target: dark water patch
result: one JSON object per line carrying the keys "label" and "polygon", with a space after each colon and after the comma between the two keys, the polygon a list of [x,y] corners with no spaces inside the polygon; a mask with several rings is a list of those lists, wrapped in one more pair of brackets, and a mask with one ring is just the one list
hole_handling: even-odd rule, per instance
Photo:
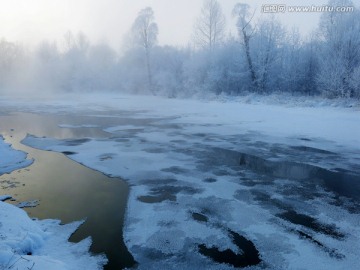
{"label": "dark water patch", "polygon": [[68,139],[63,141],[63,144],[67,146],[78,146],[90,141],[92,140],[88,138],[83,138],[81,139]]}
{"label": "dark water patch", "polygon": [[180,223],[174,220],[160,220],[157,224],[158,226],[163,227],[169,228],[177,226]]}
{"label": "dark water patch", "polygon": [[138,200],[144,203],[150,203],[148,204],[156,203],[160,203],[164,201],[176,201],[177,197],[176,195],[170,194],[160,194],[156,196],[148,195],[142,196],[138,196],[137,198]]}
{"label": "dark water patch", "polygon": [[207,133],[196,133],[194,134],[193,135],[193,136],[200,137],[200,138],[204,138],[210,135],[206,134]]}
{"label": "dark water patch", "polygon": [[324,224],[319,222],[319,221],[312,217],[307,215],[298,213],[293,210],[291,210],[275,215],[281,218],[294,224],[301,225],[317,232],[325,234],[338,239],[342,239],[346,236],[341,232],[339,232],[338,228],[334,225]]}
{"label": "dark water patch", "polygon": [[241,185],[248,187],[254,187],[260,184],[259,182],[255,180],[255,181],[251,179],[240,179],[242,180],[238,182],[242,184]]}
{"label": "dark water patch", "polygon": [[208,178],[203,179],[203,182],[208,183],[213,183],[217,182],[217,179],[210,177]]}
{"label": "dark water patch", "polygon": [[313,165],[283,160],[277,161],[270,160],[253,155],[220,148],[214,148],[212,153],[207,153],[209,164],[208,166],[215,167],[221,164],[222,166],[226,165],[233,169],[242,170],[240,169],[250,170],[261,176],[266,176],[272,179],[279,178],[295,180],[300,182],[300,186],[305,186],[310,183],[313,185],[318,185],[324,188],[325,190],[360,201],[360,175],[356,174],[349,174],[336,171],[332,171],[319,167]]}
{"label": "dark water patch", "polygon": [[273,185],[274,179],[270,177],[263,175],[254,175],[251,177],[245,177],[241,176],[236,180],[232,181],[238,183],[244,186],[251,187],[260,186],[264,186]]}
{"label": "dark water patch", "polygon": [[189,170],[182,168],[178,166],[173,166],[171,167],[162,169],[161,171],[166,172],[172,173],[175,174],[184,174],[188,172],[189,172]]}
{"label": "dark water patch", "polygon": [[114,141],[122,143],[126,143],[130,141],[130,139],[126,138],[116,138],[112,137],[111,140]]}
{"label": "dark water patch", "polygon": [[103,154],[98,157],[100,161],[110,160],[113,159],[114,155],[115,156],[117,155],[113,153],[107,153]]}
{"label": "dark water patch", "polygon": [[222,169],[214,168],[212,171],[213,174],[217,176],[225,176],[230,175],[230,172],[228,170],[224,169]]}
{"label": "dark water patch", "polygon": [[151,192],[155,194],[160,194],[168,192],[169,193],[175,194],[182,193],[192,195],[203,192],[202,191],[202,190],[187,186],[164,186],[160,187],[155,187],[151,189]]}
{"label": "dark water patch", "polygon": [[172,201],[176,201],[177,197],[177,194],[181,193],[191,195],[202,192],[202,190],[191,187],[185,186],[174,186],[166,185],[164,186],[156,186],[151,188],[149,194],[144,196],[139,196],[137,199],[142,202],[149,203],[158,203],[162,202],[166,200]]}
{"label": "dark water patch", "polygon": [[287,178],[291,179],[302,180],[310,178],[311,174],[314,174],[317,168],[313,166],[305,164],[300,164],[286,161],[282,162],[279,162],[267,160],[260,157],[244,153],[240,153],[238,158],[239,162],[239,166],[245,167],[254,171],[259,174],[264,174],[268,176],[273,176],[281,178]]}
{"label": "dark water patch", "polygon": [[208,217],[204,215],[199,213],[193,212],[192,214],[192,218],[197,221],[202,222],[206,222],[204,223],[208,222]]}
{"label": "dark water patch", "polygon": [[168,123],[170,124],[152,124],[151,126],[164,130],[165,129],[174,129],[178,130],[182,129],[182,126],[178,124],[172,124]]}
{"label": "dark water patch", "polygon": [[169,150],[167,150],[163,148],[157,147],[158,148],[152,147],[154,148],[148,148],[141,150],[148,153],[153,153],[155,154],[167,152]]}
{"label": "dark water patch", "polygon": [[240,201],[243,201],[249,203],[252,201],[253,197],[250,191],[248,190],[237,190],[234,195],[234,198]]}
{"label": "dark water patch", "polygon": [[63,151],[62,153],[66,155],[73,155],[77,154],[77,152],[67,151]]}
{"label": "dark water patch", "polygon": [[360,202],[355,201],[345,197],[341,197],[337,195],[336,195],[332,197],[332,199],[327,202],[331,205],[332,205],[344,208],[348,211],[353,214],[360,214]]}
{"label": "dark water patch", "polygon": [[202,255],[210,258],[216,262],[223,264],[227,264],[231,265],[236,268],[240,268],[258,265],[261,261],[259,252],[256,248],[252,241],[249,240],[237,233],[231,230],[228,230],[228,233],[231,238],[233,243],[239,248],[240,252],[236,253],[230,249],[225,249],[227,250],[221,251],[215,247],[207,248],[205,244],[198,245],[199,251]]}
{"label": "dark water patch", "polygon": [[178,182],[178,180],[173,178],[168,178],[164,179],[149,179],[140,181],[141,184],[146,185],[152,186],[152,185],[156,186],[161,185],[168,185],[173,184]]}
{"label": "dark water patch", "polygon": [[299,140],[306,141],[313,141],[311,139],[307,138],[299,138]]}
{"label": "dark water patch", "polygon": [[254,200],[262,202],[270,202],[272,200],[270,195],[267,193],[263,191],[254,189],[250,191],[253,196]]}
{"label": "dark water patch", "polygon": [[262,206],[264,206],[268,208],[278,210],[276,209],[287,210],[291,209],[293,208],[289,205],[278,199],[273,198],[267,193],[263,191],[254,189],[255,190],[251,190],[250,192],[254,201],[260,202]]}
{"label": "dark water patch", "polygon": [[185,144],[188,142],[184,140],[170,140],[170,143],[181,144]]}
{"label": "dark water patch", "polygon": [[196,211],[195,209],[190,212],[196,212],[206,216],[209,218],[211,217],[212,220],[216,221],[217,224],[214,223],[214,225],[218,226],[218,224],[221,224],[229,220],[233,220],[232,213],[237,210],[233,208],[229,200],[228,200],[214,196],[207,196],[209,197],[204,197],[200,199],[196,199]]}
{"label": "dark water patch", "polygon": [[290,148],[298,151],[308,152],[313,153],[328,154],[333,155],[337,155],[336,153],[329,151],[321,149],[305,146],[290,146]]}
{"label": "dark water patch", "polygon": [[[170,253],[168,254],[164,253],[159,250],[160,249],[146,247],[144,246],[134,245],[131,247],[131,251],[132,251],[136,254],[141,254],[142,258],[141,266],[140,269],[157,269],[153,267],[154,263],[154,262],[161,261],[161,265],[164,265],[163,261],[167,262],[166,261],[166,260],[171,258],[175,255]],[[159,270],[176,269],[176,266],[175,269],[173,264],[170,268],[158,268]],[[130,268],[135,270],[136,266],[132,268]],[[148,268],[146,268],[146,265],[148,265]]]}
{"label": "dark water patch", "polygon": [[345,255],[341,254],[338,250],[327,247],[319,241],[315,239],[310,235],[304,232],[299,230],[295,230],[295,231],[301,238],[306,239],[318,246],[322,249],[329,254],[329,256],[333,257],[340,260],[345,258]]}

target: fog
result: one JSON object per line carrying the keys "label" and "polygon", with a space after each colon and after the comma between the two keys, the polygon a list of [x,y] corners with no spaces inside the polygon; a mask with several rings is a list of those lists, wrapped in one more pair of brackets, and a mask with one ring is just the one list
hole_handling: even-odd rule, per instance
{"label": "fog", "polygon": [[[262,94],[277,92],[305,95],[321,95],[325,97],[359,97],[360,58],[359,9],[349,0],[312,1],[287,1],[286,5],[319,6],[324,4],[335,7],[353,7],[349,12],[295,12],[263,13],[263,8],[267,1],[243,1],[249,5],[237,5],[237,0],[191,0],[173,1],[157,0],[137,1],[123,0],[89,1],[81,0],[75,1],[15,0],[11,1],[0,1],[0,93],[42,93],[111,91],[159,95],[172,97],[215,94],[238,95],[251,92]],[[208,16],[214,16],[223,27],[207,25]],[[146,22],[146,36],[143,36],[142,22]]]}
{"label": "fog", "polygon": [[[76,32],[83,31],[93,43],[106,42],[115,50],[119,50],[122,45],[122,41],[138,12],[149,5],[153,8],[159,28],[159,45],[186,45],[190,42],[193,25],[200,11],[203,0],[139,0],[135,1],[129,0],[78,0],[74,1],[68,0],[54,0],[50,1],[44,0],[0,0],[0,36],[12,42],[21,42],[34,46],[43,40],[62,42],[63,35],[68,31]],[[301,13],[299,14],[278,14],[280,20],[287,25],[299,27],[301,33],[308,34],[316,25],[320,16],[320,13]],[[238,2],[247,3],[256,9],[256,17],[262,17],[261,6],[269,2],[265,0],[245,1],[231,0],[222,0],[221,5],[229,26],[228,32],[235,33],[235,21],[231,15],[234,5]],[[300,5],[325,4],[326,0],[316,1],[312,0],[298,1],[284,1],[288,4]]]}

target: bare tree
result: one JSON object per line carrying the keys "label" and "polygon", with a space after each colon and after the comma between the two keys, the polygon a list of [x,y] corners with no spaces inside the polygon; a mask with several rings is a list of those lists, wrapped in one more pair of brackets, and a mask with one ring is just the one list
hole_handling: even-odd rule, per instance
{"label": "bare tree", "polygon": [[252,58],[250,52],[250,40],[252,37],[254,30],[251,25],[251,22],[253,18],[255,13],[251,14],[250,11],[250,6],[247,4],[239,3],[234,6],[233,12],[233,16],[237,18],[237,27],[240,38],[244,47],[245,55],[246,53],[246,58],[251,77],[252,84],[255,89],[258,89],[258,80],[256,72],[254,67]]}
{"label": "bare tree", "polygon": [[146,60],[146,64],[148,77],[148,82],[150,91],[154,94],[152,79],[151,65],[150,60],[150,52],[151,50],[157,42],[158,28],[157,24],[155,22],[154,13],[151,7],[144,8],[139,13],[132,26],[132,34],[134,42],[145,49]]}
{"label": "bare tree", "polygon": [[216,46],[223,41],[225,34],[225,17],[223,13],[220,5],[217,0],[204,0],[200,15],[197,20],[194,27],[194,41],[196,45],[203,48],[207,48],[212,49]]}

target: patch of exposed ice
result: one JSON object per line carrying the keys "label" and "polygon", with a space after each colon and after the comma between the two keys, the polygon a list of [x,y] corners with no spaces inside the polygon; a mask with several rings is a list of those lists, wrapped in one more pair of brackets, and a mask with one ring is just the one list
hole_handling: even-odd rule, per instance
{"label": "patch of exposed ice", "polygon": [[26,201],[18,203],[16,206],[20,208],[29,208],[38,206],[40,204],[39,201],[40,200],[33,200],[29,201]]}

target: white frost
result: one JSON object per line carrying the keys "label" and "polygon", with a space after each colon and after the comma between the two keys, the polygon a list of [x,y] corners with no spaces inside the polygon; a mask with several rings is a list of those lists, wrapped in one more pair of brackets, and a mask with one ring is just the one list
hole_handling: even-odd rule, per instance
{"label": "white frost", "polygon": [[86,239],[78,243],[71,243],[67,241],[73,232],[80,226],[82,222],[76,222],[65,225],[60,225],[60,221],[54,220],[31,220],[24,211],[12,205],[0,201],[0,226],[1,230],[0,235],[0,269],[32,269],[46,270],[51,269],[61,270],[94,269],[101,269],[106,262],[105,256],[91,256],[88,252],[91,243],[91,239]]}

